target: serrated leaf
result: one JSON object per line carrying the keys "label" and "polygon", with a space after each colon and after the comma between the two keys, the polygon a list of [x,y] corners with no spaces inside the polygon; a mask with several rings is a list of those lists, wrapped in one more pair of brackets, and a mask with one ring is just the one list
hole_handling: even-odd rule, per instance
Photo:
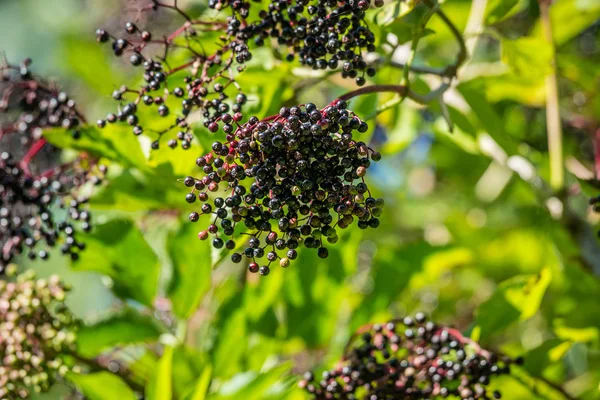
{"label": "serrated leaf", "polygon": [[80,137],[75,139],[69,130],[61,128],[48,129],[44,131],[44,136],[48,142],[60,148],[67,148],[86,152],[92,155],[108,159],[116,162],[124,166],[136,167],[142,169],[146,169],[146,160],[141,149],[139,141],[133,134],[130,128],[119,124],[109,124],[105,128],[101,129],[91,126],[85,126],[78,129]]}
{"label": "serrated leaf", "polygon": [[131,220],[121,219],[116,219],[95,226],[94,231],[83,239],[87,247],[81,254],[79,260],[73,263],[73,269],[95,271],[106,275],[113,279],[115,293],[121,297],[133,299],[147,306],[152,306],[157,289],[160,266],[158,258],[141,233]]}
{"label": "serrated leaf", "polygon": [[157,340],[161,332],[160,330],[150,317],[143,316],[131,309],[128,309],[123,312],[112,316],[93,325],[85,325],[78,331],[77,346],[78,353],[88,358],[97,356],[106,350],[117,346],[128,345]]}
{"label": "serrated leaf", "polygon": [[169,236],[167,240],[167,246],[173,267],[173,276],[168,291],[168,297],[172,300],[173,310],[178,317],[186,319],[196,310],[206,292],[210,289],[212,268],[211,261],[211,249],[210,240],[202,241],[197,239],[198,226],[185,220],[177,232]]}
{"label": "serrated leaf", "polygon": [[173,347],[169,346],[166,346],[162,356],[158,362],[156,370],[154,375],[146,388],[146,398],[149,400],[171,400],[173,397],[172,377],[173,359]]}
{"label": "serrated leaf", "polygon": [[106,400],[110,399],[129,400],[136,400],[138,398],[132,389],[121,379],[118,376],[108,372],[100,372],[96,373],[84,374],[67,373],[66,378],[77,386],[78,390],[89,400]]}

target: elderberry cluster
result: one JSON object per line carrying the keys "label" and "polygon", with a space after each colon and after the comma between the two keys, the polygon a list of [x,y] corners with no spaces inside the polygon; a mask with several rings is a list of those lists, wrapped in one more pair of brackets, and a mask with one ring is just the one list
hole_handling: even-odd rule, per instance
{"label": "elderberry cluster", "polygon": [[[196,223],[202,215],[214,215],[212,223],[197,235],[203,241],[211,235],[214,248],[237,248],[233,238],[236,226],[241,223],[249,231],[250,239],[241,253],[233,253],[231,260],[239,264],[245,256],[249,261],[249,271],[267,275],[273,262],[277,261],[284,268],[297,257],[297,247],[315,248],[319,257],[325,258],[329,255],[325,244],[338,242],[338,228],[344,229],[356,221],[360,229],[377,228],[384,200],[372,197],[364,178],[372,160],[377,162],[381,156],[363,143],[352,138],[354,131],[365,132],[369,127],[347,108],[345,101],[337,101],[321,110],[311,103],[301,106],[281,109],[278,114],[260,121],[253,116],[245,124],[240,124],[241,115],[224,114],[221,129],[226,135],[226,142],[214,142],[211,152],[197,159],[197,164],[205,175],[201,178],[187,177],[183,183],[192,190],[185,196],[188,203],[201,202],[200,211],[190,213],[189,220]],[[209,129],[216,132],[220,126],[216,122],[209,125]],[[268,262],[259,267],[258,261],[265,257]],[[251,181],[249,187],[244,184],[247,179]],[[225,193],[224,198],[219,195],[219,191]]]}
{"label": "elderberry cluster", "polygon": [[36,279],[34,273],[30,271],[18,276],[15,282],[0,281],[0,399],[20,399],[28,397],[31,392],[47,392],[56,381],[57,376],[61,376],[74,369],[64,362],[62,355],[74,349],[78,322],[63,302],[69,289],[56,275],[46,279]]}
{"label": "elderberry cluster", "polygon": [[[371,0],[272,0],[267,7],[259,12],[260,20],[244,26],[235,19],[241,27],[237,35],[244,39],[252,39],[257,46],[262,46],[267,41],[271,40],[287,49],[287,62],[297,57],[302,64],[315,69],[335,69],[342,66],[342,77],[354,78],[359,86],[366,84],[365,75],[374,76],[376,72],[363,58],[363,51],[375,51],[375,36],[364,19],[366,10],[370,7]],[[233,1],[232,7],[238,2]]]}
{"label": "elderberry cluster", "polygon": [[58,164],[56,155],[45,150],[52,149],[42,134],[45,129],[60,126],[70,131],[76,138],[79,134],[78,127],[86,121],[77,109],[75,101],[53,83],[45,81],[33,75],[30,70],[31,60],[27,59],[17,66],[10,64],[4,59],[0,65],[1,82],[0,87],[0,143],[2,150],[0,157],[0,275],[16,255],[25,254],[32,259],[38,258],[47,259],[49,255],[48,249],[60,243],[62,252],[74,259],[78,258],[78,253],[86,246],[75,238],[77,227],[87,232],[91,227],[90,213],[84,208],[87,198],[84,194],[87,186],[100,183],[106,171],[105,167],[98,165],[95,159],[83,154],[66,164]]}
{"label": "elderberry cluster", "polygon": [[[118,38],[101,29],[96,30],[96,38],[99,43],[111,41],[113,52],[117,57],[128,53],[130,63],[142,69],[143,84],[136,89],[123,86],[112,93],[112,98],[120,103],[116,113],[109,113],[105,119],[97,120],[97,125],[102,129],[108,124],[124,122],[131,126],[135,135],[141,135],[146,129],[146,134],[153,138],[151,148],[156,151],[165,140],[168,147],[175,148],[179,145],[184,149],[189,149],[193,138],[192,129],[186,118],[194,111],[199,111],[203,117],[205,126],[215,121],[222,115],[229,112],[240,112],[242,107],[246,102],[246,98],[234,79],[232,68],[237,63],[236,72],[242,72],[244,63],[252,57],[245,42],[228,37],[221,38],[221,46],[214,54],[207,56],[199,54],[201,46],[197,39],[196,29],[202,29],[202,24],[198,27],[185,25],[180,34],[185,36],[186,44],[176,44],[169,39],[156,41],[150,32],[140,30],[132,21],[125,25],[126,37]],[[159,43],[165,48],[165,54],[172,48],[186,52],[190,60],[179,67],[170,68],[164,58],[158,61],[159,55],[146,54],[149,46]],[[163,127],[159,129],[144,126],[141,120],[140,111],[146,112],[151,109],[161,118],[174,117]],[[214,26],[224,29],[224,25],[216,21]],[[177,81],[177,85],[169,85],[170,78]],[[164,135],[175,131],[175,134],[163,139]],[[176,112],[172,112],[170,107],[177,107]],[[180,75],[185,72],[184,78],[175,75]],[[232,103],[226,100],[233,98]]]}
{"label": "elderberry cluster", "polygon": [[[188,117],[196,110],[202,117],[206,128],[226,114],[241,112],[247,98],[234,78],[252,57],[249,45],[262,46],[269,40],[276,46],[284,48],[287,53],[286,60],[291,61],[297,56],[301,63],[315,69],[342,69],[342,76],[355,79],[358,85],[365,85],[365,75],[374,77],[375,71],[363,58],[363,51],[375,51],[375,37],[365,21],[365,10],[370,7],[370,0],[314,0],[270,1],[266,7],[252,2],[252,7],[263,7],[258,13],[258,20],[251,20],[251,3],[243,0],[210,0],[209,7],[222,11],[232,11],[223,21],[195,21],[180,8],[154,1],[139,12],[164,8],[176,9],[187,21],[168,36],[160,38],[130,22],[126,22],[124,35],[114,36],[104,29],[96,30],[96,40],[101,43],[111,43],[113,54],[119,57],[127,55],[131,64],[142,69],[143,83],[137,88],[123,86],[113,92],[113,98],[119,102],[118,110],[97,121],[99,128],[118,122],[128,123],[136,136],[145,133],[153,138],[152,149],[159,149],[163,140],[170,149],[179,145],[184,149],[190,148],[193,137]],[[197,32],[218,31],[224,34],[218,38],[218,49],[207,55]],[[164,126],[144,124],[141,108],[152,109],[159,117],[173,116]],[[177,58],[187,60],[177,66],[171,66],[167,56],[177,52]],[[383,2],[376,0],[376,6]],[[159,51],[151,50],[160,47]]]}
{"label": "elderberry cluster", "polygon": [[88,198],[77,194],[78,189],[88,182],[99,185],[102,176],[107,170],[102,166],[95,167],[91,172],[87,171],[88,166],[80,162],[64,167],[49,170],[47,174],[33,175],[30,170],[14,160],[9,152],[2,152],[0,157],[0,274],[16,255],[25,253],[31,259],[39,258],[44,260],[49,257],[49,248],[61,243],[62,254],[68,255],[74,260],[78,258],[78,252],[85,248],[85,244],[76,239],[77,228],[88,232],[91,228],[91,217],[89,212],[84,208]]}
{"label": "elderberry cluster", "polygon": [[21,145],[25,146],[41,138],[42,130],[49,127],[63,127],[70,130],[75,139],[80,135],[78,128],[85,121],[77,109],[76,102],[64,92],[60,91],[51,83],[46,83],[35,77],[30,70],[31,59],[26,59],[19,65],[13,65],[3,60],[0,64],[0,118],[10,120],[9,124],[0,124],[0,139],[3,135],[18,133]]}
{"label": "elderberry cluster", "polygon": [[414,318],[408,317],[401,320],[395,320],[382,325],[368,325],[356,333],[360,336],[349,343],[345,355],[336,368],[324,372],[320,381],[311,373],[306,373],[300,384],[315,400],[336,399],[352,400],[423,399],[451,398],[467,400],[501,398],[499,391],[488,392],[487,386],[495,375],[509,374],[509,364],[522,362],[497,355],[481,348],[478,344],[460,334],[457,330],[440,326],[427,320],[422,313],[417,313]]}

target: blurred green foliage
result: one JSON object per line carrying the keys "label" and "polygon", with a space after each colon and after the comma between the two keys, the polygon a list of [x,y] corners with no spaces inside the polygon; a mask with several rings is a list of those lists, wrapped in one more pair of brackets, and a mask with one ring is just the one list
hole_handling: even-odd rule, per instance
{"label": "blurred green foliage", "polygon": [[[109,181],[91,200],[98,227],[85,239],[89,247],[68,271],[62,258],[53,254],[51,263],[21,262],[46,274],[59,272],[74,284],[73,309],[87,322],[79,337],[79,352],[86,358],[107,357],[152,399],[304,399],[295,384],[299,373],[335,363],[351,333],[361,325],[422,310],[439,322],[454,325],[485,345],[513,356],[524,355],[526,362],[517,374],[495,381],[508,399],[562,399],[559,387],[575,398],[600,400],[600,249],[589,223],[599,222],[590,212],[581,188],[593,187],[592,138],[600,113],[600,2],[589,0],[558,0],[550,7],[555,37],[564,133],[568,191],[556,195],[548,189],[548,157],[546,140],[544,79],[553,53],[541,36],[536,0],[447,0],[441,7],[465,35],[471,57],[458,73],[458,83],[443,96],[455,131],[450,133],[439,103],[426,108],[408,100],[399,102],[369,121],[370,129],[364,137],[385,155],[369,174],[370,183],[387,203],[381,226],[375,231],[346,230],[326,261],[304,251],[288,270],[276,269],[266,278],[250,275],[196,237],[196,228],[185,221],[191,208],[184,200],[185,191],[178,179],[195,172],[194,159],[209,148],[213,134],[198,126],[193,149],[149,153],[149,142],[115,126],[102,130],[86,128],[77,142],[58,130],[45,133],[51,144],[97,155],[109,166]],[[58,74],[81,95],[91,114],[103,115],[109,93],[121,84],[135,79],[127,68],[94,43],[94,26],[121,18],[118,2],[55,1],[5,1],[0,4],[0,45],[13,57],[34,56],[38,71]],[[282,104],[313,102],[323,106],[353,86],[333,75],[315,76],[293,64],[282,63],[271,51],[260,50],[238,81],[250,96],[251,114],[263,117],[276,113]],[[371,16],[379,34],[382,62],[372,83],[399,83],[403,72],[384,61],[405,58],[424,6],[415,1],[391,2]],[[434,16],[423,33],[415,65],[444,66],[453,62],[459,47],[445,25]],[[74,385],[88,399],[136,399],[133,390],[114,373],[92,372],[68,375],[64,387]],[[352,108],[363,117],[377,115],[377,109],[395,98],[393,94],[373,94],[352,100]],[[424,93],[438,85],[435,77],[410,74],[413,88]],[[69,391],[58,387],[45,398],[62,398]]]}

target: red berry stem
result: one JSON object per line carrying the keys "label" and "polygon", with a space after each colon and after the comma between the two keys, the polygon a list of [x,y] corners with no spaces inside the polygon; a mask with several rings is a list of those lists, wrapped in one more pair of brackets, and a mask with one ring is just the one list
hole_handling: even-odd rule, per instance
{"label": "red berry stem", "polygon": [[30,173],[29,168],[29,164],[32,159],[40,152],[47,142],[45,138],[41,138],[34,142],[32,146],[28,150],[21,160],[19,164],[25,173],[29,175]]}

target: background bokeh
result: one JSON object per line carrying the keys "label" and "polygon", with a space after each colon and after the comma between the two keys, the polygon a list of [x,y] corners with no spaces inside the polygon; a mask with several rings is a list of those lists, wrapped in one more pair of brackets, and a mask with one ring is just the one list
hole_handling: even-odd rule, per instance
{"label": "background bokeh", "polygon": [[[73,264],[53,253],[50,262],[21,262],[22,268],[35,268],[42,276],[57,272],[75,287],[68,303],[88,324],[133,311],[143,322],[112,326],[113,345],[123,332],[157,326],[143,341],[161,342],[149,346],[137,344],[90,351],[114,360],[114,368],[126,368],[142,383],[153,378],[164,344],[174,345],[173,389],[181,399],[211,365],[213,380],[208,398],[282,399],[303,398],[293,385],[296,373],[328,366],[337,361],[350,334],[361,325],[423,310],[436,321],[455,326],[488,347],[527,360],[515,376],[497,380],[507,399],[562,399],[561,389],[575,398],[600,400],[600,249],[593,225],[600,221],[587,205],[587,197],[600,193],[594,184],[593,139],[600,114],[600,2],[593,0],[559,0],[552,5],[568,185],[560,194],[548,189],[544,78],[547,51],[541,38],[536,1],[447,0],[442,8],[465,34],[472,57],[460,71],[458,82],[445,96],[455,127],[451,134],[437,103],[427,108],[405,100],[370,121],[370,141],[385,157],[369,170],[369,183],[387,204],[378,230],[348,229],[325,261],[306,251],[286,270],[276,269],[267,277],[246,274],[242,267],[224,262],[211,271],[222,255],[196,239],[196,227],[185,222],[191,207],[184,201],[185,189],[175,181],[194,170],[194,161],[212,141],[207,131],[198,130],[198,141],[189,152],[164,150],[148,160],[159,171],[151,175],[112,164],[110,181],[92,200],[98,226],[82,259]],[[122,84],[136,80],[134,71],[93,41],[95,28],[121,26],[128,18],[121,1],[49,0],[4,0],[0,2],[0,47],[13,62],[32,56],[35,73],[53,77],[84,105],[91,122],[111,111],[110,93]],[[252,111],[261,117],[275,113],[283,103],[308,102],[325,105],[353,86],[335,75],[315,78],[295,65],[281,63],[271,51],[258,51],[240,82],[253,96]],[[434,18],[428,26],[432,32],[422,40],[415,64],[441,66],[453,61],[458,47],[441,21]],[[380,27],[396,50],[392,58],[402,63],[409,53],[400,22],[413,23],[411,13],[392,27]],[[376,94],[352,100],[352,108],[361,115],[371,115],[394,95]],[[374,80],[379,83],[399,83],[401,70],[383,65]],[[163,13],[145,22],[157,30],[181,23],[171,14]],[[435,78],[414,75],[414,87],[423,91],[438,84]],[[68,384],[62,384],[43,398],[74,396]],[[180,271],[201,266],[182,281]]]}

